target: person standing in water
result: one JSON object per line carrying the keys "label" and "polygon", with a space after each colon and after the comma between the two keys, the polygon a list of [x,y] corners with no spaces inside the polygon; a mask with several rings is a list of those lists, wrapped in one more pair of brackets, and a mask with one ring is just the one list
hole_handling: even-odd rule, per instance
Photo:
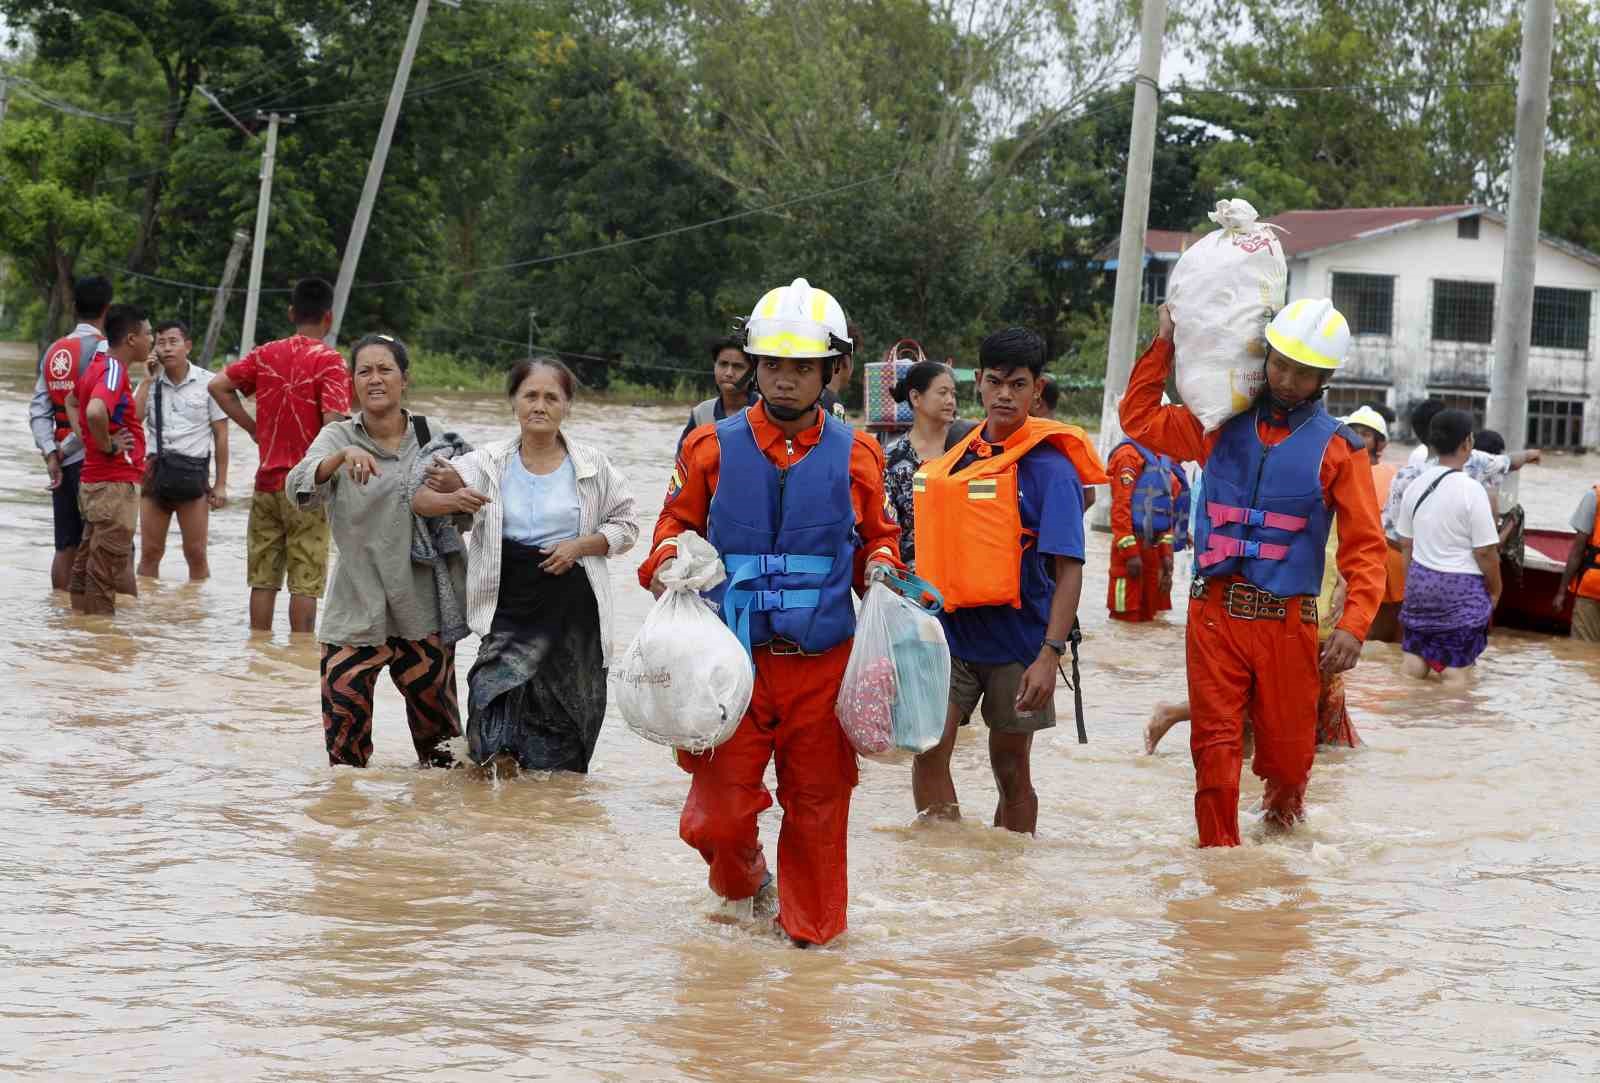
{"label": "person standing in water", "polygon": [[[1304,797],[1315,754],[1319,669],[1339,674],[1353,667],[1383,591],[1384,546],[1367,455],[1360,438],[1326,412],[1321,393],[1348,350],[1351,335],[1343,317],[1327,299],[1304,299],[1287,305],[1267,328],[1266,386],[1254,406],[1208,434],[1187,407],[1160,405],[1173,360],[1173,322],[1168,306],[1161,306],[1159,335],[1136,364],[1121,404],[1120,419],[1127,436],[1156,451],[1203,465],[1203,500],[1193,541],[1197,563],[1186,629],[1186,657],[1191,713],[1191,748],[1196,770],[1195,816],[1201,846],[1239,846],[1238,801],[1246,713],[1256,734],[1252,770],[1266,781],[1264,803],[1268,823],[1284,829],[1303,818]],[[1338,568],[1347,585],[1342,619],[1319,650],[1317,596],[1322,588],[1327,537],[1335,514],[1339,521]]]}
{"label": "person standing in water", "polygon": [[1187,482],[1181,467],[1168,456],[1156,454],[1131,440],[1124,440],[1112,450],[1107,466],[1111,495],[1111,551],[1107,603],[1111,619],[1128,622],[1149,622],[1159,613],[1170,610],[1175,551],[1181,550],[1188,519]]}
{"label": "person standing in water", "polygon": [[950,765],[958,729],[980,705],[989,734],[990,762],[998,793],[993,825],[1030,836],[1036,831],[1038,799],[1030,777],[1033,735],[1055,725],[1054,698],[1058,668],[1074,626],[1082,588],[1084,485],[1107,481],[1097,454],[1080,429],[1030,416],[1044,365],[1044,341],[1030,330],[1014,327],[989,334],[979,346],[978,388],[987,420],[940,457],[922,466],[914,477],[916,548],[920,574],[942,592],[946,610],[941,616],[951,654],[950,693],[943,737],[936,747],[917,756],[913,766],[913,798],[920,815],[959,820],[960,810]]}
{"label": "person standing in water", "polygon": [[639,535],[634,499],[626,479],[599,448],[563,433],[577,393],[577,378],[561,360],[544,356],[519,361],[508,375],[506,390],[519,431],[513,438],[453,458],[430,472],[429,486],[416,491],[411,507],[420,515],[473,514],[468,550],[468,622],[481,640],[477,660],[470,672],[467,733],[470,755],[484,773],[504,777],[526,770],[588,772],[605,713],[607,672],[612,660],[613,605],[608,560],[629,551]]}
{"label": "person standing in water", "polygon": [[1600,642],[1600,484],[1596,484],[1581,499],[1569,522],[1577,534],[1553,602],[1553,608],[1559,611],[1565,606],[1569,591],[1575,592],[1571,633],[1573,639],[1585,642]]}
{"label": "person standing in water", "polygon": [[898,567],[899,532],[884,494],[884,461],[876,439],[848,427],[821,408],[822,392],[839,358],[853,348],[843,310],[835,297],[799,278],[762,296],[745,325],[746,351],[755,363],[761,402],[713,427],[695,430],[683,444],[656,526],[652,553],[639,570],[639,581],[658,596],[664,589],[659,574],[673,559],[679,534],[700,532],[721,554],[730,579],[709,595],[752,654],[756,682],[749,708],[729,741],[704,754],[677,753],[677,762],[693,777],[680,820],[680,837],[706,860],[711,891],[725,900],[764,907],[771,898],[773,878],[758,838],[757,816],[773,804],[762,778],[775,757],[779,799],[784,811],[778,842],[777,924],[796,946],[827,943],[847,928],[849,806],[858,777],[856,756],[834,711],[856,629],[852,587],[860,591],[879,565]]}
{"label": "person standing in water", "polygon": [[957,400],[954,376],[949,367],[939,362],[924,360],[912,366],[893,388],[892,396],[896,402],[909,403],[913,414],[912,430],[888,445],[885,451],[885,489],[901,529],[900,556],[908,568],[914,568],[914,534],[913,477],[922,464],[945,454],[946,438],[957,415]]}
{"label": "person standing in water", "polygon": [[753,375],[749,358],[744,354],[740,338],[724,337],[713,341],[710,345],[714,381],[718,391],[717,396],[700,402],[693,409],[678,442],[680,449],[683,442],[695,428],[723,420],[754,402]]}
{"label": "person standing in water", "polygon": [[[1368,403],[1343,420],[1362,439],[1372,471],[1375,495],[1380,509],[1387,507],[1398,470],[1397,466],[1381,461],[1388,444],[1389,418],[1375,405]],[[1397,540],[1387,540],[1385,572],[1385,591],[1367,639],[1388,642],[1399,642],[1398,614],[1404,595],[1404,562]]]}
{"label": "person standing in water", "polygon": [[[323,509],[340,553],[317,635],[320,646],[321,697],[325,744],[330,765],[365,767],[372,754],[375,683],[385,668],[405,702],[407,722],[420,765],[447,767],[454,762],[446,742],[461,734],[456,686],[455,639],[442,635],[440,607],[431,567],[412,560],[413,513],[403,497],[415,463],[430,437],[428,421],[404,409],[410,358],[402,341],[386,335],[367,335],[356,343],[351,352],[350,376],[357,407],[355,416],[326,425],[284,480],[285,492],[300,510]],[[458,558],[450,570],[457,596],[465,590],[465,567]],[[469,498],[454,502],[464,510],[473,506]]]}

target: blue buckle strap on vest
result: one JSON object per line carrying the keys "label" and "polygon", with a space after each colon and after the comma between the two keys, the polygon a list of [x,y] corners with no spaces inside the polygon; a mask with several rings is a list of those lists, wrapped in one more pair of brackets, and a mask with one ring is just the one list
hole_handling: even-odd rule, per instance
{"label": "blue buckle strap on vest", "polygon": [[724,619],[753,661],[753,646],[750,640],[750,613],[817,608],[821,597],[819,590],[780,590],[750,589],[749,584],[768,575],[807,575],[824,576],[833,568],[833,558],[824,556],[784,554],[726,554],[723,559],[729,577],[723,600]]}
{"label": "blue buckle strap on vest", "polygon": [[820,600],[820,590],[761,590],[752,592],[739,592],[750,599],[749,610],[766,612],[773,611],[816,608]]}

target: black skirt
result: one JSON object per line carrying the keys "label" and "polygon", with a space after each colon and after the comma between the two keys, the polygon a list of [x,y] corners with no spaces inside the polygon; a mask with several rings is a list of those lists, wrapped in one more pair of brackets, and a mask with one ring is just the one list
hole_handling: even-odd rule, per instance
{"label": "black skirt", "polygon": [[505,539],[502,549],[501,584],[493,623],[469,675],[468,743],[472,758],[481,764],[503,751],[513,754],[523,769],[586,772],[596,744],[606,708],[606,680],[597,603],[584,568],[576,566],[563,575],[553,575],[539,568],[546,556],[537,549]]}

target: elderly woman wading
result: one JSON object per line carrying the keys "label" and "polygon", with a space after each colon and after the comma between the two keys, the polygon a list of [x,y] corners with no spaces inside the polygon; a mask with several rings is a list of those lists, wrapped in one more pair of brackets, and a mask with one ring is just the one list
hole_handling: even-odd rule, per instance
{"label": "elderly woman wading", "polygon": [[[441,607],[432,568],[412,560],[413,517],[407,498],[407,484],[427,437],[427,420],[402,408],[409,361],[404,344],[388,336],[370,335],[356,343],[349,366],[358,410],[354,417],[326,425],[285,481],[285,491],[301,509],[324,506],[339,555],[317,637],[321,644],[321,694],[326,746],[330,764],[365,767],[373,750],[373,697],[379,675],[385,667],[406,702],[407,720],[419,761],[425,766],[451,766],[454,760],[444,742],[460,735],[453,640],[441,634]],[[458,598],[466,582],[459,557],[447,567]]]}
{"label": "elderly woman wading", "polygon": [[606,558],[628,551],[638,536],[633,500],[625,479],[598,449],[562,435],[561,426],[571,409],[577,381],[558,359],[537,358],[520,362],[510,373],[506,388],[521,432],[517,438],[459,457],[430,471],[428,487],[417,490],[412,506],[421,516],[474,513],[468,553],[468,623],[482,639],[477,662],[469,675],[468,745],[475,762],[501,776],[521,769],[587,771],[605,711],[612,608]]}

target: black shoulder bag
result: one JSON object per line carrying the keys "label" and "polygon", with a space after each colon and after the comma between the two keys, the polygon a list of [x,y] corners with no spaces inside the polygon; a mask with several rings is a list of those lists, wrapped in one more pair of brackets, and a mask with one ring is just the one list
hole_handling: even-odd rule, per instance
{"label": "black shoulder bag", "polygon": [[176,507],[208,495],[210,491],[209,477],[210,455],[203,457],[189,456],[167,451],[163,446],[162,401],[162,379],[157,375],[154,396],[155,431],[157,454],[153,471],[152,485],[156,499],[167,507]]}

